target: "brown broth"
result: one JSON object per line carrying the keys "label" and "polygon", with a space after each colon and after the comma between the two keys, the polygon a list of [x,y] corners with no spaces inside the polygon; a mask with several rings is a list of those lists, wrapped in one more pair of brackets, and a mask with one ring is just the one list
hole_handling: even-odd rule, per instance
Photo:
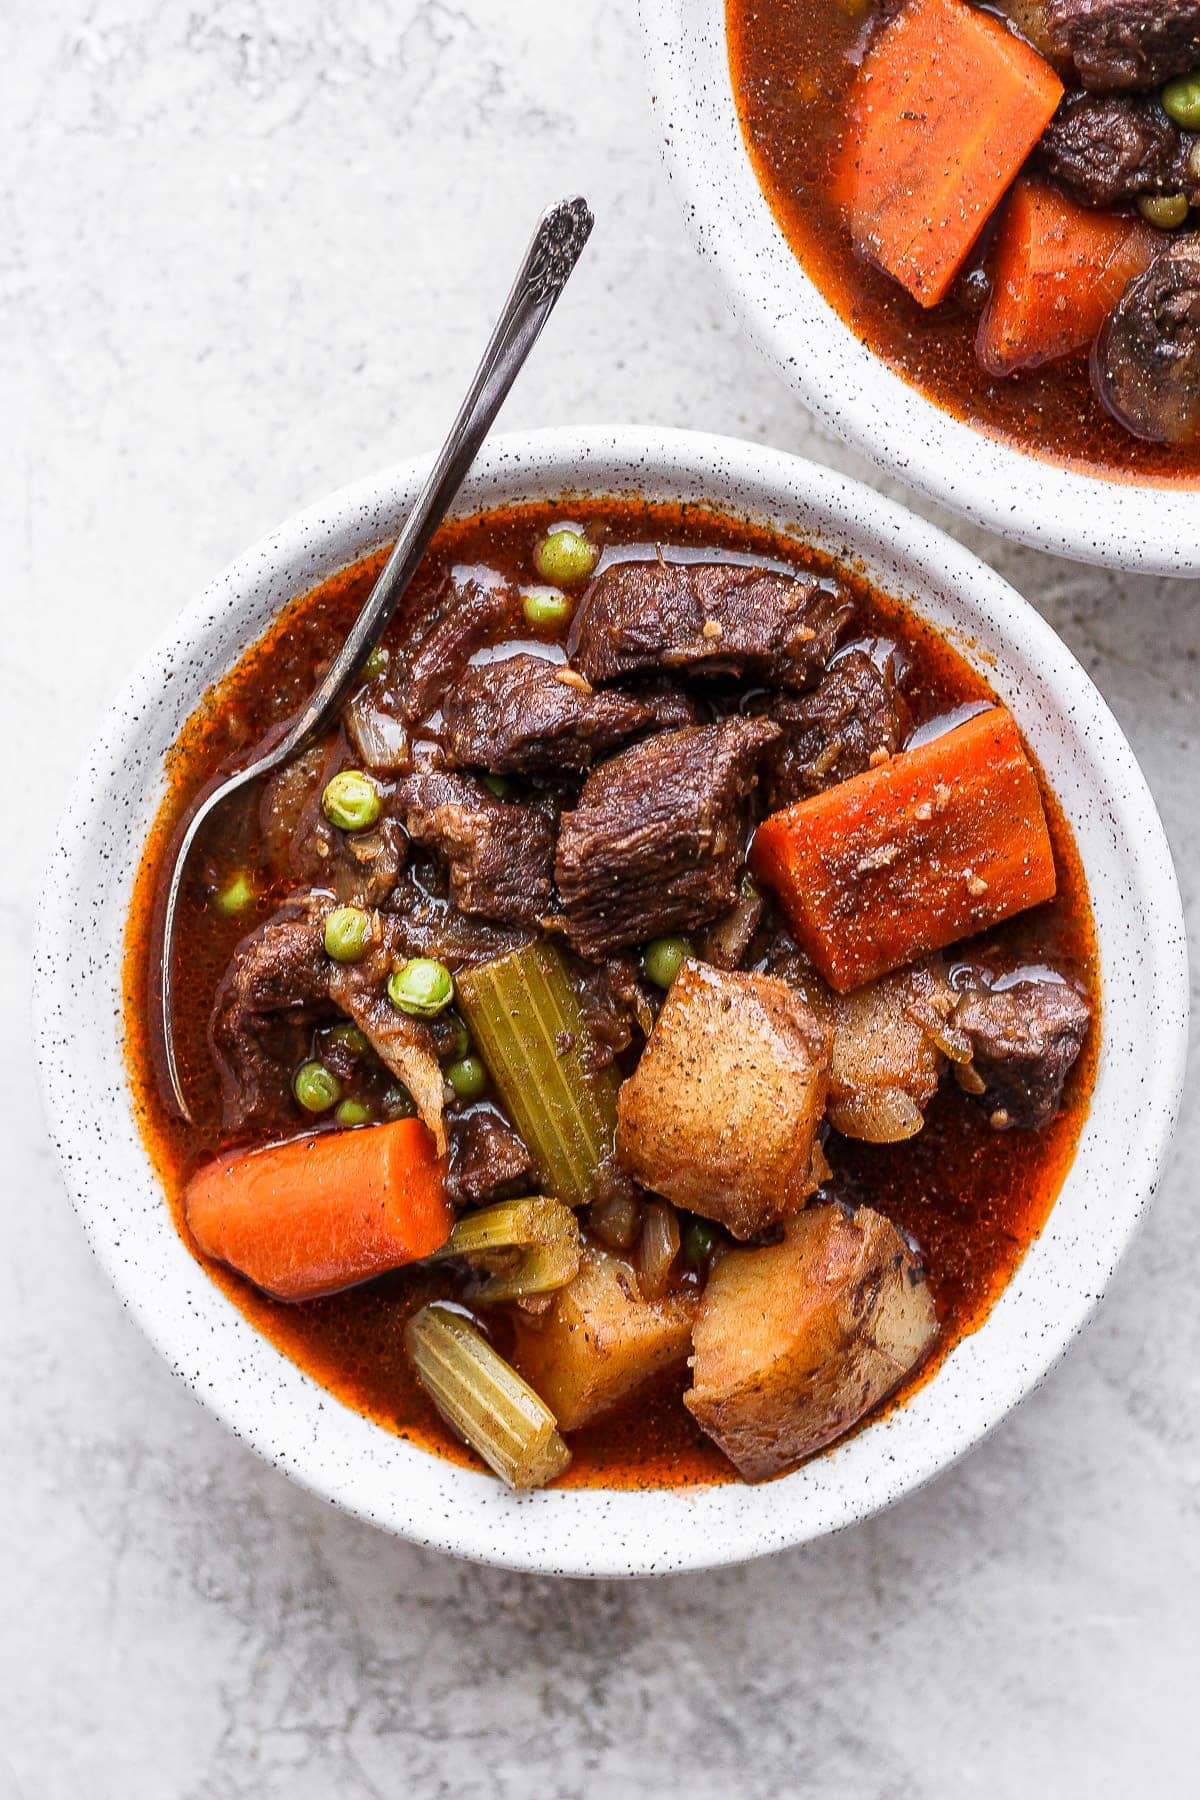
{"label": "brown broth", "polygon": [[[403,1349],[403,1322],[425,1300],[459,1293],[451,1271],[404,1270],[355,1290],[297,1307],[272,1301],[232,1272],[200,1257],[187,1232],[180,1201],[187,1178],[218,1144],[219,1088],[207,1037],[213,992],[247,920],[228,921],[193,897],[184,908],[179,941],[179,1052],[184,1078],[202,1122],[189,1128],[170,1106],[153,1002],[157,906],[174,844],[199,794],[305,699],[357,612],[381,564],[376,553],[294,601],[208,696],[186,725],[169,760],[169,786],[139,867],[127,933],[124,968],[126,1054],[138,1122],[181,1235],[218,1285],[264,1335],[340,1400],[401,1436],[470,1466],[476,1458],[446,1430],[415,1380]],[[901,1146],[880,1147],[829,1137],[835,1191],[869,1202],[909,1231],[921,1246],[943,1329],[937,1352],[911,1385],[925,1380],[956,1341],[979,1325],[1042,1226],[1073,1158],[1092,1084],[1098,1031],[1093,1029],[1056,1122],[1036,1133],[993,1134],[971,1102],[947,1081],[918,1137]],[[532,545],[555,518],[578,517],[615,546],[652,541],[834,568],[794,541],[698,507],[653,506],[639,501],[592,501],[518,508],[454,522],[442,529],[427,557],[411,606],[420,607],[454,564],[488,564],[517,581],[532,579]],[[574,1461],[564,1485],[669,1486],[735,1479],[732,1469],[679,1402],[688,1377],[678,1374],[643,1392],[610,1418],[571,1436]],[[1098,966],[1083,874],[1069,828],[1052,796],[1045,795],[1060,881],[1059,898],[988,936],[1020,960],[1054,959],[1098,996]],[[950,644],[840,566],[837,572],[855,595],[862,631],[899,639],[912,665],[905,690],[916,723],[995,695]],[[278,896],[266,893],[260,915],[268,916]]]}
{"label": "brown broth", "polygon": [[[1071,359],[1000,379],[986,373],[974,355],[979,313],[950,298],[927,311],[896,282],[855,253],[843,212],[831,196],[831,169],[841,147],[849,95],[863,44],[878,11],[841,0],[726,0],[731,77],[742,128],[757,178],[792,249],[817,287],[859,339],[912,385],[951,414],[1045,460],[1111,479],[1190,485],[1200,477],[1200,447],[1155,445],[1133,437],[1110,418],[1093,395],[1084,360]],[[984,242],[973,256],[987,256]]]}

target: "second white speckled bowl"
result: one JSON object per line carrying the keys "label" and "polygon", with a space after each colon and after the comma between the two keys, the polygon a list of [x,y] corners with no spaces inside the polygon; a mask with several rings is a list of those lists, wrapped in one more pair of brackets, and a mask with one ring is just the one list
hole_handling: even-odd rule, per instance
{"label": "second white speckled bowl", "polygon": [[1170,856],[1152,800],[1122,734],[1087,675],[1039,616],[992,571],[942,533],[853,481],[770,449],[688,433],[586,427],[497,439],[486,449],[462,492],[461,510],[573,491],[702,501],[772,523],[864,566],[873,581],[950,636],[1009,704],[1073,825],[1095,908],[1103,993],[1102,1047],[1095,1093],[1076,1159],[1047,1226],[984,1325],[904,1407],[786,1478],[758,1487],[731,1485],[662,1492],[552,1491],[516,1498],[495,1481],[422,1452],[340,1405],[262,1338],[196,1264],[177,1234],[133,1117],[122,1057],[121,944],[135,871],[164,786],[164,759],[188,714],[287,600],[393,536],[424,475],[417,462],[348,488],[290,521],[235,562],[179,618],[112,708],[77,780],[43,887],[36,958],[38,1045],[48,1115],[69,1190],[93,1246],[128,1308],[197,1397],[268,1459],[318,1493],[387,1529],[470,1558],[527,1569],[599,1576],[662,1573],[744,1560],[851,1524],[910,1492],[979,1441],[1042,1377],[1096,1305],[1150,1195],[1165,1157],[1183,1081],[1188,992],[1182,913]]}
{"label": "second white speckled bowl", "polygon": [[905,382],[855,336],[805,273],[776,222],[749,160],[732,92],[723,0],[640,0],[648,86],[662,153],[699,253],[721,278],[737,317],[815,416],[888,472],[981,525],[1069,558],[1141,571],[1183,575],[1200,573],[1200,488],[1104,480],[1032,457],[952,416]]}

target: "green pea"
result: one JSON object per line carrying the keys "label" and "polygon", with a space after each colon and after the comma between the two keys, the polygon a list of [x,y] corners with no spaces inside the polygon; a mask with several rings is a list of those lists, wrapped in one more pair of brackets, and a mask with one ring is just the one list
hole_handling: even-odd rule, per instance
{"label": "green pea", "polygon": [[1175,123],[1187,130],[1200,131],[1200,69],[1178,77],[1167,83],[1162,90],[1161,101],[1164,109]]}
{"label": "green pea", "polygon": [[363,909],[351,905],[334,909],[325,920],[324,947],[331,959],[340,964],[350,964],[358,962],[365,952],[371,933],[371,916]]}
{"label": "green pea", "polygon": [[538,574],[546,581],[565,587],[580,583],[591,575],[599,558],[599,549],[581,532],[569,526],[560,526],[549,532],[538,544],[534,553],[534,561]]}
{"label": "green pea", "polygon": [[377,643],[372,649],[362,664],[361,673],[362,677],[368,680],[376,678],[383,674],[388,668],[390,660],[390,654],[387,648]]}
{"label": "green pea", "polygon": [[559,588],[546,586],[530,586],[522,590],[522,609],[527,624],[533,629],[539,631],[559,630],[568,622],[572,611],[572,602]]}
{"label": "green pea", "polygon": [[461,1019],[456,1016],[446,1022],[453,1030],[448,1047],[441,1054],[451,1060],[459,1060],[467,1056],[470,1050],[471,1040],[467,1027]]}
{"label": "green pea", "polygon": [[258,897],[256,890],[245,873],[238,870],[216,894],[214,903],[218,911],[225,917],[235,917],[248,911],[256,904]]}
{"label": "green pea", "polygon": [[407,1089],[398,1083],[390,1086],[385,1092],[381,1101],[381,1110],[386,1120],[393,1121],[399,1119],[415,1117],[417,1110],[416,1105]]}
{"label": "green pea", "polygon": [[472,1101],[481,1097],[488,1084],[487,1068],[481,1058],[473,1055],[467,1055],[450,1064],[446,1072],[447,1078],[456,1095],[464,1101]]}
{"label": "green pea", "polygon": [[427,958],[415,958],[406,962],[389,977],[387,987],[389,998],[401,1010],[411,1015],[426,1018],[434,1017],[450,1004],[454,996],[454,983],[450,972],[442,962]]}
{"label": "green pea", "polygon": [[371,1042],[359,1027],[346,1023],[333,1027],[329,1034],[329,1042],[342,1048],[352,1056],[362,1058],[371,1052]]}
{"label": "green pea", "polygon": [[296,1099],[305,1110],[314,1113],[324,1112],[339,1102],[342,1092],[341,1084],[333,1073],[317,1061],[309,1061],[298,1069],[294,1078],[293,1086]]}
{"label": "green pea", "polygon": [[642,958],[642,966],[647,979],[664,990],[669,989],[683,962],[694,954],[690,941],[684,936],[669,936],[653,940],[644,947]]}
{"label": "green pea", "polygon": [[380,794],[374,782],[360,770],[345,770],[334,776],[325,788],[322,798],[322,807],[329,822],[339,829],[353,832],[368,829],[377,822],[381,811]]}
{"label": "green pea", "polygon": [[374,1116],[370,1107],[363,1102],[353,1098],[346,1098],[337,1106],[334,1117],[337,1124],[347,1128],[361,1126],[371,1123]]}
{"label": "green pea", "polygon": [[1189,211],[1189,202],[1184,192],[1170,195],[1143,195],[1138,198],[1137,204],[1142,216],[1153,226],[1161,230],[1174,230],[1186,221]]}
{"label": "green pea", "polygon": [[485,774],[482,778],[484,786],[497,798],[504,799],[510,798],[514,791],[513,783],[504,776],[497,774]]}
{"label": "green pea", "polygon": [[683,1255],[687,1265],[698,1270],[706,1265],[717,1243],[716,1230],[706,1221],[694,1218],[684,1231],[682,1242]]}

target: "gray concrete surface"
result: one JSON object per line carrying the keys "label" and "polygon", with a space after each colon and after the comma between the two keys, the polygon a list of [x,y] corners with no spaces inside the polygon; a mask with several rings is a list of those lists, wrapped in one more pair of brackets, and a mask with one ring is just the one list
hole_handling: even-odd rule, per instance
{"label": "gray concrete surface", "polygon": [[[0,354],[4,775],[0,777],[3,1169],[0,1185],[0,1795],[5,1800],[377,1800],[387,1797],[852,1796],[1179,1800],[1196,1792],[1200,1585],[1200,1107],[1194,1078],[1171,1173],[1099,1319],[1047,1386],[965,1464],[892,1513],[838,1539],[746,1569],[635,1586],[557,1584],[455,1565],[336,1515],[260,1463],[190,1401],[122,1313],[77,1229],[43,1132],[27,1034],[27,974],[40,873],[70,776],[104,708],[147,642],[213,571],[297,505],[439,437],[532,217],[546,200],[582,188],[599,215],[593,250],[504,417],[509,425],[622,418],[726,431],[856,467],[770,378],[691,255],[651,141],[632,0],[46,0],[36,6],[0,6]],[[1120,715],[1164,812],[1196,926],[1200,586],[1106,575],[967,533],[1067,638]]]}

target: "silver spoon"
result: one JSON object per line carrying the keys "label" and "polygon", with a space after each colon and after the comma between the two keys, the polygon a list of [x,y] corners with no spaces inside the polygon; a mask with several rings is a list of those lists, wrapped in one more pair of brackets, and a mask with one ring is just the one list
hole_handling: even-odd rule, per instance
{"label": "silver spoon", "polygon": [[196,809],[179,846],[166,894],[161,951],[161,1020],[167,1069],[176,1105],[185,1119],[191,1118],[182,1089],[175,1056],[173,958],[179,899],[188,858],[206,821],[230,796],[300,754],[336,717],[356,682],[363,661],[383,633],[507,395],[574,268],[590,234],[594,218],[584,198],[576,197],[553,206],[541,219],[460,409],[389,557],[344,644],[317,689],[286,735],[258,758],[222,782]]}

